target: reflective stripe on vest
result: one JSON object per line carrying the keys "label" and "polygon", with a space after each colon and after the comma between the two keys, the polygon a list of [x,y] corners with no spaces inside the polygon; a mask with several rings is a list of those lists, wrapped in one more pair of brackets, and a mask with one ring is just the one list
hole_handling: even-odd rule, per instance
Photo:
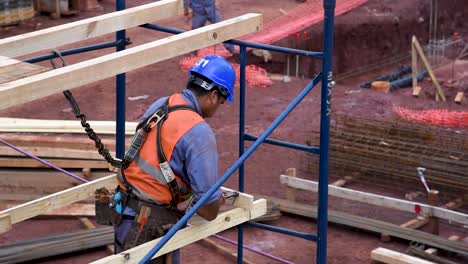
{"label": "reflective stripe on vest", "polygon": [[[172,196],[169,188],[160,170],[157,154],[156,143],[157,129],[153,128],[148,134],[146,140],[135,159],[124,171],[127,181],[135,188],[134,192],[141,200],[166,205],[170,203]],[[200,115],[192,111],[181,109],[169,113],[168,117],[164,122],[161,129],[162,136],[161,142],[164,153],[169,163],[171,159],[174,148],[178,141],[194,126],[204,120]],[[177,175],[175,175],[180,191],[180,201],[183,201],[191,192],[191,188]],[[169,106],[182,105],[187,105],[187,103],[180,94],[175,94],[170,97],[168,102]],[[119,186],[124,189],[122,176],[118,174]]]}

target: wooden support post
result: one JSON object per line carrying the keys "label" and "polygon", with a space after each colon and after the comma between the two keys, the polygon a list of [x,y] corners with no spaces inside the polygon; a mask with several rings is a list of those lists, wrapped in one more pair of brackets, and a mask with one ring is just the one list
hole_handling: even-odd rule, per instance
{"label": "wooden support post", "polygon": [[417,58],[417,54],[416,49],[414,45],[411,45],[412,51],[412,85],[413,91],[412,95],[416,97],[418,97],[421,91],[421,87],[417,85],[418,82],[417,77],[418,67]]}
{"label": "wooden support post", "polygon": [[462,104],[466,103],[466,99],[464,95],[464,92],[458,92],[455,97],[454,102],[458,104]]}
{"label": "wooden support post", "polygon": [[[290,201],[295,201],[296,195],[296,189],[288,186],[286,186],[286,199]],[[296,168],[288,168],[286,171],[286,175],[290,176],[291,177],[296,177]]]}
{"label": "wooden support post", "polygon": [[446,100],[446,98],[442,89],[437,79],[434,74],[430,65],[425,55],[423,50],[415,36],[413,36],[412,41],[412,46],[414,46],[422,61],[430,77],[436,88],[436,100],[437,100],[441,99],[444,103]]}
{"label": "wooden support post", "polygon": [[[430,215],[429,218],[429,224],[428,222],[429,228],[429,232],[435,235],[439,235],[439,220],[438,218],[433,216],[434,215]],[[430,190],[428,194],[428,204],[429,204],[433,206],[439,206],[439,192],[436,190]]]}

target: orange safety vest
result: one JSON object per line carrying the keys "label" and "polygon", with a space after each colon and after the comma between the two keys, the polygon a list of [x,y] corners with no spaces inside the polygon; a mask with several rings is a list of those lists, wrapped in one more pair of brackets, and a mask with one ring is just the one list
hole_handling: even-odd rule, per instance
{"label": "orange safety vest", "polygon": [[[124,171],[125,179],[130,183],[133,188],[132,192],[141,200],[161,205],[169,205],[172,199],[172,195],[168,185],[161,171],[158,160],[157,141],[157,131],[156,126],[149,131],[146,139],[136,157]],[[205,120],[197,113],[193,111],[185,109],[180,109],[169,113],[161,128],[161,143],[163,151],[169,164],[175,146],[182,136],[197,124]],[[183,181],[178,175],[175,175],[179,190],[179,202],[186,199],[191,195],[192,190],[188,184]],[[187,105],[181,94],[176,94],[169,97],[168,106],[170,107],[178,105]],[[120,170],[117,176],[119,187],[125,190],[124,181]]]}

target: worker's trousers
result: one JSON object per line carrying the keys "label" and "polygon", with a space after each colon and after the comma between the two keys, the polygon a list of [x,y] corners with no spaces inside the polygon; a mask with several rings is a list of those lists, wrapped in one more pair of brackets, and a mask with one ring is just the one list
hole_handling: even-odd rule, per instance
{"label": "worker's trousers", "polygon": [[[196,29],[205,26],[206,22],[208,21],[213,24],[222,21],[222,17],[218,8],[217,9],[213,3],[213,6],[207,7],[193,7],[192,22],[192,29]],[[233,45],[232,44],[224,43],[224,47],[230,51],[232,53],[234,49]]]}

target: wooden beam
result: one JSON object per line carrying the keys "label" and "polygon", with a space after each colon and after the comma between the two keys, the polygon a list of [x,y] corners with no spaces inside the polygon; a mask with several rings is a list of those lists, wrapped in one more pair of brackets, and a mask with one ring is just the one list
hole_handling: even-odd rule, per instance
{"label": "wooden beam", "polygon": [[[80,150],[64,148],[35,147],[33,146],[23,146],[20,148],[34,155],[39,157],[60,158],[80,159],[99,160],[105,160],[96,150]],[[21,157],[25,155],[11,148],[6,146],[0,145],[0,156],[8,156]],[[115,156],[115,153],[111,152],[111,156]]]}
{"label": "wooden beam", "polygon": [[[40,215],[49,216],[86,216],[86,217],[90,216],[94,217],[95,215],[95,204],[91,204],[75,203],[76,204],[71,204],[52,211],[46,212]],[[19,203],[15,202],[5,202],[7,203],[2,203],[0,206],[0,210],[2,210],[14,207],[20,205]]]}
{"label": "wooden beam", "polygon": [[[222,213],[213,221],[205,221],[198,225],[194,225],[180,230],[170,239],[168,243],[157,252],[154,257],[160,256],[197,241],[209,236],[243,223],[266,213],[266,199],[260,199],[255,201],[251,210],[247,210],[242,208],[236,208],[226,212]],[[91,263],[97,264],[108,263],[136,263],[142,259],[150,249],[154,247],[162,238],[159,238],[115,255],[110,256]]]}
{"label": "wooden beam", "polygon": [[225,187],[221,187],[222,191],[231,193],[233,192],[237,192],[240,194],[236,197],[233,197],[226,199],[225,204],[231,205],[242,208],[247,209],[248,209],[252,208],[254,201],[254,196],[253,196],[249,194],[239,192]]}
{"label": "wooden beam", "polygon": [[429,75],[436,88],[436,100],[439,96],[440,97],[444,103],[446,100],[446,98],[442,89],[437,79],[434,74],[421,46],[420,46],[419,42],[415,36],[413,36],[412,40],[412,44],[416,49],[416,50],[420,57]]}
{"label": "wooden beam", "polygon": [[[80,121],[64,120],[29,119],[17,118],[0,118],[0,132],[29,132],[52,133],[74,133],[87,134],[82,126]],[[116,126],[115,121],[88,121],[90,125],[96,133],[114,135],[116,132]],[[137,124],[137,122],[126,122],[125,127],[125,135],[134,135]]]}
{"label": "wooden beam", "polygon": [[[107,187],[108,189],[112,189],[116,187],[116,175],[114,174],[97,180],[82,184],[72,188],[56,193],[31,201],[26,203],[0,212],[0,219],[4,219],[4,217],[10,217],[12,225],[13,224],[20,222],[38,215],[46,213],[76,202],[86,199],[94,194],[95,190],[102,187]],[[4,233],[8,230],[3,223],[7,221],[2,220],[0,226],[0,233]]]}
{"label": "wooden beam", "polygon": [[247,14],[242,16],[234,18],[152,42],[100,57],[29,77],[23,79],[0,85],[0,109],[27,102],[103,79],[122,73],[137,69],[144,66],[177,56],[202,48],[220,43],[250,33],[260,30],[262,25],[262,14]]}
{"label": "wooden beam", "polygon": [[391,250],[378,247],[380,248],[374,249],[371,253],[371,259],[379,261],[384,263],[393,264],[436,264],[436,263],[428,261],[415,257],[398,252]]}
{"label": "wooden beam", "polygon": [[9,82],[30,76],[43,72],[48,71],[48,68],[33,64],[23,62],[19,61],[16,63],[11,62],[12,60],[6,62],[11,64],[7,66],[0,66],[0,84]]}
{"label": "wooden beam", "polygon": [[[468,244],[462,242],[452,241],[442,237],[433,235],[426,232],[401,227],[397,225],[378,220],[363,217],[329,209],[328,212],[328,218],[329,222],[350,227],[354,229],[356,228],[378,233],[386,233],[392,236],[404,239],[410,241],[414,241],[419,243],[453,252],[464,255],[467,255],[468,249]],[[260,196],[261,197],[272,201],[278,205],[279,209],[283,212],[299,215],[316,219],[317,217],[318,211],[316,206],[308,205],[277,198],[264,196]]]}
{"label": "wooden beam", "polygon": [[[108,169],[109,165],[106,161],[102,160],[102,161],[98,160],[68,159],[48,159],[48,163],[49,162],[61,168],[68,168],[66,169],[75,168],[79,168]],[[0,157],[0,167],[7,168],[48,168],[50,167],[37,161],[29,158],[4,157]]]}
{"label": "wooden beam", "polygon": [[163,0],[120,11],[57,26],[0,40],[0,55],[6,56],[11,58],[43,50],[47,49],[49,50],[67,44],[99,36],[151,22],[175,16],[182,13],[182,0]]}
{"label": "wooden beam", "polygon": [[[449,220],[466,225],[468,224],[468,215],[439,207],[393,198],[380,195],[363,192],[329,185],[328,191],[329,195],[337,197],[385,207],[415,213],[415,207],[420,207],[422,213],[444,219]],[[313,181],[290,177],[286,175],[281,175],[280,178],[281,183],[298,189],[316,192],[318,191],[318,183]]]}

